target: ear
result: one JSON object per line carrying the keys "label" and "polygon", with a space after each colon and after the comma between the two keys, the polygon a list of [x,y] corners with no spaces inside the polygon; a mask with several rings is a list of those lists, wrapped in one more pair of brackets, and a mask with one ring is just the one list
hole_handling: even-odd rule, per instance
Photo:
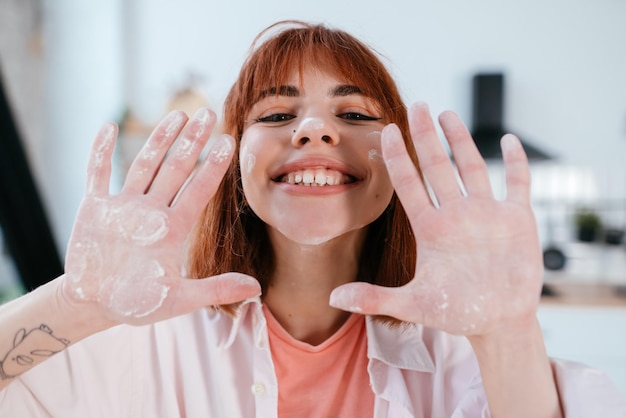
{"label": "ear", "polygon": [[26,335],[26,331],[23,327],[22,329],[18,330],[14,338],[13,345],[13,347],[15,347],[24,340],[24,339]]}

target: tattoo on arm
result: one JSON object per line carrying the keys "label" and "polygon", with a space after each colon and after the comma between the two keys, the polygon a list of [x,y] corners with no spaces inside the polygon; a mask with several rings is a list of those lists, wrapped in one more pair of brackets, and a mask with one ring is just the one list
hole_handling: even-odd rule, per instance
{"label": "tattoo on arm", "polygon": [[13,346],[0,362],[0,380],[4,380],[13,378],[49,357],[67,347],[70,343],[67,339],[55,337],[52,330],[46,324],[41,324],[40,326],[29,331],[24,328],[18,330],[14,338]]}

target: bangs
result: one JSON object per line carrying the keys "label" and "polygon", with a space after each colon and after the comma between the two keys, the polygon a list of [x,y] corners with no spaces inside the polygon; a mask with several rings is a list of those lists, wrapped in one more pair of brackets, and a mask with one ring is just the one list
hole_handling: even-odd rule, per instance
{"label": "bangs", "polygon": [[[327,73],[344,83],[358,87],[363,95],[373,100],[379,105],[384,121],[393,120],[399,106],[403,111],[404,105],[393,98],[396,91],[395,84],[376,54],[369,47],[350,35],[340,30],[329,30],[322,26],[290,21],[272,26],[258,36],[254,43],[249,57],[242,69],[235,95],[231,98],[234,102],[230,102],[231,110],[237,109],[231,127],[236,128],[237,132],[229,132],[237,137],[241,136],[243,128],[243,116],[269,91],[277,91],[280,86],[287,85],[296,70],[301,78],[304,71],[311,68]],[[285,30],[284,25],[295,26]]]}
{"label": "bangs", "polygon": [[[264,45],[263,51],[257,51],[258,62],[254,71],[255,75],[249,88],[249,100],[253,104],[262,98],[263,93],[287,84],[296,71],[302,80],[303,71],[312,68],[325,72],[343,82],[358,87],[364,95],[379,102],[384,95],[374,87],[378,83],[371,83],[377,71],[363,64],[371,60],[361,55],[364,51],[359,51],[358,45],[333,36],[331,40],[320,37],[314,37],[315,33],[307,33],[307,38],[292,36],[276,40],[279,45]],[[329,38],[328,33],[319,33],[325,36]]]}

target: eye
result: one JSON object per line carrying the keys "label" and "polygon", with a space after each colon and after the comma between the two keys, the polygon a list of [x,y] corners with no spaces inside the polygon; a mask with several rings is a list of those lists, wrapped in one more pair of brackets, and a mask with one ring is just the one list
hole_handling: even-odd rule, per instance
{"label": "eye", "polygon": [[270,123],[285,122],[295,118],[295,115],[284,113],[276,113],[261,117],[260,117],[256,119],[256,122],[263,122]]}
{"label": "eye", "polygon": [[336,115],[340,118],[353,121],[376,121],[381,119],[382,118],[366,115],[361,113],[355,112],[348,112]]}

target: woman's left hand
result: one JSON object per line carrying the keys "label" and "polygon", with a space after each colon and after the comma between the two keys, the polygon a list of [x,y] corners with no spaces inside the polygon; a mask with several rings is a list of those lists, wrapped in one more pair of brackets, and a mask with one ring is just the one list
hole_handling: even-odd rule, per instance
{"label": "woman's left hand", "polygon": [[365,283],[349,283],[334,290],[330,303],[337,308],[369,314],[385,315],[439,329],[452,334],[470,336],[485,336],[497,330],[534,320],[541,290],[543,265],[536,225],[530,202],[530,176],[527,159],[519,140],[510,134],[502,139],[503,158],[506,171],[507,196],[503,201],[494,199],[486,166],[465,126],[453,112],[444,112],[438,119],[450,146],[461,182],[456,175],[453,163],[441,143],[426,104],[417,104],[411,108],[409,116],[411,133],[423,175],[436,198],[437,206],[430,199],[427,187],[407,153],[400,131],[395,125],[389,125],[383,130],[382,139],[383,154],[393,185],[411,223],[418,249],[415,277],[406,285],[394,288],[377,286]]}

